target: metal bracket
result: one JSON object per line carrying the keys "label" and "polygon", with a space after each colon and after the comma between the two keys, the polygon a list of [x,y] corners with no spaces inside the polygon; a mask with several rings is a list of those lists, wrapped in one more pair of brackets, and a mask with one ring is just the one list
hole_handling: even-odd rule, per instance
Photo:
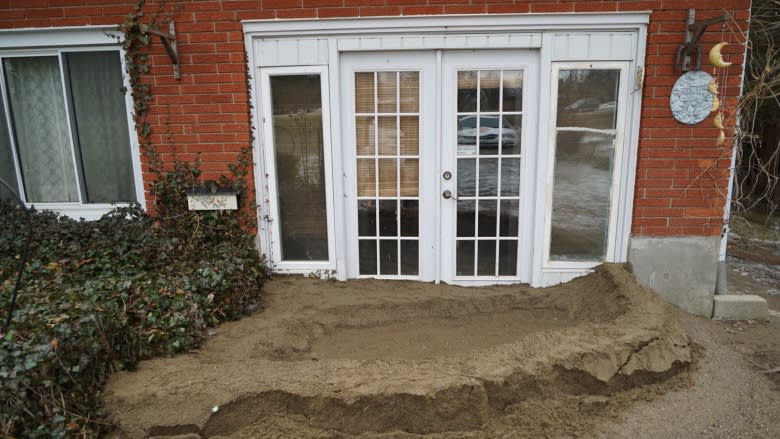
{"label": "metal bracket", "polygon": [[175,26],[173,20],[168,23],[169,28],[168,33],[166,33],[153,29],[148,30],[149,33],[160,37],[162,43],[172,62],[173,68],[173,74],[175,79],[180,79],[179,60],[177,45],[176,40]]}
{"label": "metal bracket", "polygon": [[685,41],[685,43],[679,46],[676,56],[675,64],[683,72],[691,70],[692,57],[696,55],[696,66],[695,70],[700,70],[701,66],[702,51],[698,46],[701,38],[707,27],[711,25],[731,20],[732,17],[726,13],[720,16],[709,19],[695,22],[695,9],[689,9],[688,14]]}

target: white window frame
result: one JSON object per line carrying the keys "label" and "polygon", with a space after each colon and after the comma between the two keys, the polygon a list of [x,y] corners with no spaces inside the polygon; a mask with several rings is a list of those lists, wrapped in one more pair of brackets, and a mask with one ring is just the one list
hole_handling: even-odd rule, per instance
{"label": "white window frame", "polygon": [[[331,271],[335,269],[335,245],[332,158],[330,120],[329,79],[327,66],[299,66],[295,67],[264,67],[259,70],[258,81],[262,118],[261,122],[262,142],[262,159],[266,170],[267,214],[266,221],[270,220],[270,231],[261,243],[262,249],[276,270],[292,273],[308,273],[319,270]],[[327,261],[285,261],[281,259],[281,218],[279,209],[274,137],[272,120],[273,112],[270,80],[271,76],[290,76],[319,74],[322,110],[323,147],[327,227],[328,257]]]}
{"label": "white window frame", "polygon": [[[143,209],[146,209],[141,168],[139,142],[133,117],[134,110],[132,97],[130,91],[131,85],[126,71],[125,52],[118,43],[123,36],[114,26],[86,26],[80,27],[46,28],[28,28],[15,30],[0,30],[0,57],[57,56],[60,69],[61,81],[64,74],[62,66],[62,52],[114,51],[118,53],[121,65],[123,86],[128,90],[124,97],[128,128],[131,160],[136,199]],[[4,108],[6,119],[1,121],[9,127],[9,138],[20,197],[27,206],[43,210],[49,210],[70,217],[91,220],[97,219],[114,208],[132,205],[128,202],[106,203],[86,203],[82,201],[75,202],[33,203],[27,201],[20,170],[15,137],[13,133],[9,102],[4,75],[0,71],[0,103]],[[72,124],[68,123],[68,127],[70,147],[77,184],[79,200],[83,195],[81,189],[81,178],[76,165],[76,151],[73,143]],[[69,117],[71,111],[66,102],[65,108]]]}
{"label": "white window frame", "polygon": [[[548,131],[547,166],[545,179],[544,238],[542,247],[544,254],[543,271],[553,271],[557,272],[571,270],[580,271],[593,268],[604,262],[617,262],[616,256],[619,252],[617,235],[620,224],[619,210],[625,203],[621,183],[630,171],[629,166],[630,160],[626,159],[630,146],[627,142],[628,115],[632,112],[629,96],[629,78],[630,62],[553,62],[550,80],[551,91],[550,98],[550,113]],[[610,191],[610,204],[606,250],[603,261],[551,261],[550,254],[555,161],[557,141],[557,121],[558,75],[561,70],[620,70],[616,112],[615,147],[613,162],[613,172]]]}

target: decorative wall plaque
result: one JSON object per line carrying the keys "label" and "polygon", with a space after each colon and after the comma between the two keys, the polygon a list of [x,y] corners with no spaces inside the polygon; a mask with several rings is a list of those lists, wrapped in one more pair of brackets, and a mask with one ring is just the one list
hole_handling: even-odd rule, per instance
{"label": "decorative wall plaque", "polygon": [[238,208],[237,203],[237,197],[234,191],[221,190],[215,193],[211,193],[207,191],[191,191],[187,193],[188,205],[188,210],[235,210]]}
{"label": "decorative wall plaque", "polygon": [[708,90],[708,82],[713,79],[712,76],[702,71],[690,71],[681,76],[676,82],[673,88],[670,99],[670,106],[675,119],[680,122],[691,125],[696,124],[702,121],[712,112],[713,96]]}

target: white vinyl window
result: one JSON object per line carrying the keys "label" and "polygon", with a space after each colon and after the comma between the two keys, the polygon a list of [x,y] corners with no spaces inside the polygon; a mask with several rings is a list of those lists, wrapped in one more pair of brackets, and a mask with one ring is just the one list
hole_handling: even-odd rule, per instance
{"label": "white vinyl window", "polygon": [[[129,110],[121,54],[117,47],[87,46],[75,48],[37,48],[0,51],[0,89],[2,101],[0,108],[0,178],[12,187],[27,204],[77,217],[95,219],[116,205],[142,201],[136,141]],[[0,189],[0,197],[9,198],[8,189]]]}

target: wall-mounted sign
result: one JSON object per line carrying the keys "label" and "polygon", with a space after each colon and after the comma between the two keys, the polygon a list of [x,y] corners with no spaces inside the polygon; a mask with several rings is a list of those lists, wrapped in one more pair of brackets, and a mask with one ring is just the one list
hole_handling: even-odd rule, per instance
{"label": "wall-mounted sign", "polygon": [[713,104],[713,96],[708,90],[708,83],[713,79],[711,75],[701,71],[690,71],[681,76],[676,82],[673,88],[670,99],[670,106],[675,119],[680,122],[691,125],[696,124],[706,119],[712,110]]}
{"label": "wall-mounted sign", "polygon": [[235,210],[238,208],[237,203],[237,197],[235,192],[223,190],[215,193],[211,193],[207,191],[192,191],[187,194],[188,204],[188,210]]}

